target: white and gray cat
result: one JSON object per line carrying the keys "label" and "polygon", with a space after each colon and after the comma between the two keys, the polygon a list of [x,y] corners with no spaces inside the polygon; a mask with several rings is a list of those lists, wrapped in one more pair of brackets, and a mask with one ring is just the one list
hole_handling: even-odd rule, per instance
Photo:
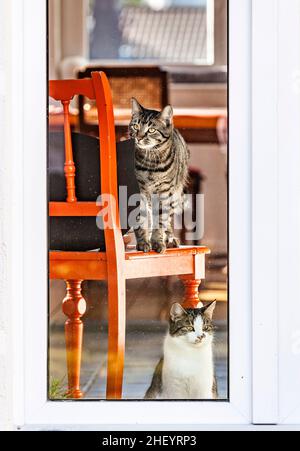
{"label": "white and gray cat", "polygon": [[214,328],[212,319],[216,304],[216,302],[213,302],[204,307],[200,302],[199,308],[195,309],[185,309],[179,304],[174,304],[171,309],[169,330],[166,336],[164,344],[164,354],[157,366],[154,373],[151,385],[145,395],[145,399],[168,399],[173,400],[178,399],[189,400],[212,400],[218,398],[217,382],[215,376],[213,354],[213,334]]}

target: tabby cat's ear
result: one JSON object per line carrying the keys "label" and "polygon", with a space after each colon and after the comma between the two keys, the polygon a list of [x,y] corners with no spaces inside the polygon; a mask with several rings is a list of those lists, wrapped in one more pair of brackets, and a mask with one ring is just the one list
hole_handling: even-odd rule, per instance
{"label": "tabby cat's ear", "polygon": [[183,308],[179,303],[175,303],[177,304],[173,304],[171,308],[170,315],[172,321],[175,321],[179,319],[186,314],[186,312]]}
{"label": "tabby cat's ear", "polygon": [[217,303],[216,301],[213,302],[204,307],[204,314],[211,320],[212,320],[214,311]]}
{"label": "tabby cat's ear", "polygon": [[161,113],[160,118],[160,119],[168,125],[172,124],[173,122],[173,108],[169,105],[165,107]]}
{"label": "tabby cat's ear", "polygon": [[140,114],[143,110],[143,108],[138,101],[134,98],[132,98],[131,101],[132,109],[132,113],[133,115],[138,114]]}

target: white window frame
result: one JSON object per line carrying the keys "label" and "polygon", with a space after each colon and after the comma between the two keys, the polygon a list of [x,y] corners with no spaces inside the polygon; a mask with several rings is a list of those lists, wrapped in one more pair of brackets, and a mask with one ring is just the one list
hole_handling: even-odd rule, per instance
{"label": "white window frame", "polygon": [[[289,109],[281,97],[283,110],[278,114],[277,105],[279,80],[284,85],[285,75],[282,70],[279,79],[273,75],[278,73],[278,62],[285,48],[277,48],[278,37],[279,9],[284,11],[283,0],[230,0],[229,22],[230,42],[230,304],[230,402],[193,403],[193,408],[183,408],[182,403],[92,402],[47,402],[47,249],[46,134],[47,130],[46,115],[46,3],[39,0],[10,0],[12,16],[11,37],[12,47],[11,95],[14,129],[11,151],[11,164],[14,169],[11,184],[12,243],[11,266],[17,284],[12,288],[11,301],[14,322],[13,365],[12,383],[14,395],[13,420],[15,427],[26,429],[62,427],[81,427],[103,429],[117,424],[119,428],[144,429],[150,426],[160,429],[201,429],[221,425],[275,424],[282,421],[279,415],[278,309],[279,305],[278,282],[279,228],[275,227],[279,215],[278,188],[280,141],[283,137],[283,128],[277,119],[283,120]],[[282,27],[289,27],[287,14],[283,15]],[[264,255],[271,256],[271,264],[265,265]],[[288,417],[297,422],[298,416],[296,411]],[[290,0],[292,8],[298,6],[298,0]],[[300,42],[294,46],[299,50]]]}

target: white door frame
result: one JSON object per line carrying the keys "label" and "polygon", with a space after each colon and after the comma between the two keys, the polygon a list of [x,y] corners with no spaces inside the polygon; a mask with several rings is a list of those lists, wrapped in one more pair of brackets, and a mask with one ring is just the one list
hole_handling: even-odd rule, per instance
{"label": "white door frame", "polygon": [[[114,424],[143,429],[151,424],[158,428],[189,428],[200,429],[212,424],[245,425],[253,423],[278,423],[278,265],[272,262],[277,257],[278,229],[272,225],[278,217],[278,138],[277,134],[278,116],[277,106],[278,88],[276,75],[278,68],[278,55],[275,43],[278,27],[280,0],[230,0],[230,220],[230,403],[197,403],[194,409],[183,409],[182,403],[88,402],[47,402],[46,384],[47,372],[47,329],[46,172],[46,91],[45,2],[38,0],[10,0],[12,56],[10,93],[14,111],[10,124],[16,124],[11,149],[12,176],[10,197],[11,237],[12,242],[10,282],[12,287],[9,293],[14,323],[13,353],[12,357],[14,402],[13,409],[13,421],[15,426],[31,428],[42,426],[51,428],[55,425],[89,425],[102,429]],[[264,264],[264,255],[271,256],[271,262]],[[264,83],[265,72],[271,82]],[[251,71],[251,54],[254,60]],[[299,0],[290,0],[293,5]]]}
{"label": "white door frame", "polygon": [[252,289],[253,311],[253,417],[252,422],[258,424],[300,424],[300,386],[299,382],[300,366],[300,290],[299,286],[300,270],[300,205],[299,201],[300,183],[299,173],[300,163],[300,136],[299,132],[300,112],[300,0],[252,0]]}
{"label": "white door frame", "polygon": [[[252,0],[252,157],[252,278],[253,340],[253,384],[252,388],[253,404],[253,423],[260,424],[278,424],[278,227],[278,112],[277,108],[278,90],[278,0]],[[267,255],[267,261],[262,257]]]}

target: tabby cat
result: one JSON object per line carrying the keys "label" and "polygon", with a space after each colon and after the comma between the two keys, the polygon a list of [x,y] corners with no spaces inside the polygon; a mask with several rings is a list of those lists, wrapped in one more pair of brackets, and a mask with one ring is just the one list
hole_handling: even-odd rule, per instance
{"label": "tabby cat", "polygon": [[136,175],[138,182],[142,199],[140,212],[134,229],[137,242],[137,249],[144,252],[148,252],[152,249],[159,253],[164,252],[169,247],[179,247],[179,241],[174,237],[173,226],[174,213],[181,210],[183,205],[183,192],[188,179],[188,167],[189,151],[183,138],[173,124],[173,111],[171,106],[166,106],[161,112],[144,108],[137,100],[132,98],[132,117],[129,128],[131,138],[135,140]]}
{"label": "tabby cat", "polygon": [[218,398],[217,382],[215,377],[213,357],[213,334],[214,328],[212,319],[216,301],[204,307],[193,309],[185,309],[179,304],[174,304],[171,309],[170,316],[169,330],[166,336],[164,344],[164,352],[163,357],[158,364],[155,370],[151,384],[145,396],[145,399],[157,399],[210,400]]}

